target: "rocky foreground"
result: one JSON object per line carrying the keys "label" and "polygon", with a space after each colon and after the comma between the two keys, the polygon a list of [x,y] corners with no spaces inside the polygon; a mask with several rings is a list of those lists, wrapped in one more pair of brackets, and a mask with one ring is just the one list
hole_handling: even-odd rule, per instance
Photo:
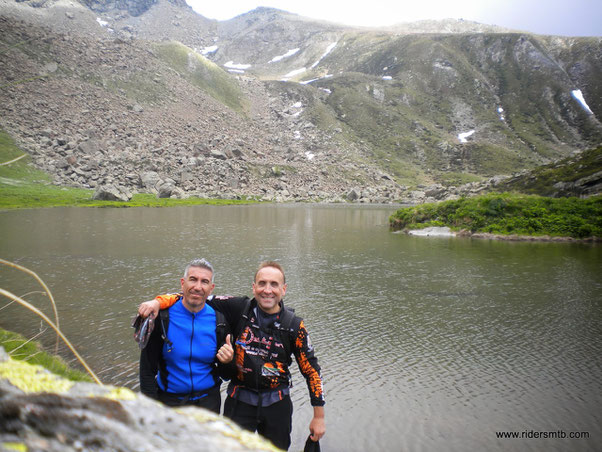
{"label": "rocky foreground", "polygon": [[226,451],[274,451],[279,450],[258,436],[242,430],[228,420],[202,409],[192,407],[175,410],[166,407],[144,396],[123,388],[103,387],[89,383],[74,383],[50,373],[41,367],[13,360],[0,348],[0,450],[18,450],[64,452],[91,450],[102,451],[190,451],[193,444],[195,451],[219,452]]}

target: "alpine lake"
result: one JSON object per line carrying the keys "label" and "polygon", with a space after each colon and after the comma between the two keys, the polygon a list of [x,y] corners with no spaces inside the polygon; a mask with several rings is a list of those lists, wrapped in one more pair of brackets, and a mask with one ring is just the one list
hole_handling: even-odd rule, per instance
{"label": "alpine lake", "polygon": [[[178,291],[184,267],[192,258],[205,257],[215,266],[216,294],[250,295],[254,270],[261,260],[277,260],[285,267],[288,286],[285,302],[304,318],[321,365],[326,397],[327,432],[320,445],[326,451],[602,451],[602,245],[578,243],[510,242],[466,238],[418,237],[389,231],[388,218],[398,206],[284,205],[162,207],[158,208],[52,208],[0,212],[0,257],[35,271],[49,287],[57,303],[62,330],[104,383],[138,389],[138,348],[130,325],[139,303],[161,293]],[[33,313],[5,298],[0,305],[0,326],[40,340],[52,352],[56,336]],[[0,286],[26,299],[53,318],[51,304],[34,278],[8,266],[0,267]],[[302,450],[312,413],[305,381],[293,362],[293,451]],[[59,353],[77,368],[78,364],[63,345]],[[501,438],[512,433],[519,438]]]}

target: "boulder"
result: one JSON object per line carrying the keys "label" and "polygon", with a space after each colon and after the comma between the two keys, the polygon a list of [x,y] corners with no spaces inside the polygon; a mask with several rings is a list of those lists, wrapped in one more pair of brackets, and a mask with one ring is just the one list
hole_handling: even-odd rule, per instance
{"label": "boulder", "polygon": [[126,202],[130,201],[132,197],[132,193],[124,187],[119,187],[112,184],[105,184],[97,187],[95,192],[92,198],[94,200],[121,201]]}
{"label": "boulder", "polygon": [[140,180],[139,182],[141,187],[155,192],[161,180],[160,176],[156,172],[152,171],[148,171],[140,174]]}
{"label": "boulder", "polygon": [[181,188],[176,186],[175,188],[174,186],[171,192],[170,198],[179,199],[184,199],[188,197],[188,196],[185,191]]}
{"label": "boulder", "polygon": [[448,193],[446,188],[439,184],[435,184],[430,186],[425,189],[425,196],[427,197],[434,198],[439,200],[444,198]]}
{"label": "boulder", "polygon": [[210,152],[210,156],[216,159],[222,160],[226,160],[228,159],[226,155],[223,152],[213,149]]}
{"label": "boulder", "polygon": [[352,202],[356,201],[360,197],[356,190],[355,189],[351,189],[345,196],[347,199],[348,200]]}
{"label": "boulder", "polygon": [[241,429],[231,421],[201,408],[192,407],[173,409],[165,406],[147,397],[124,388],[69,381],[52,374],[41,367],[4,357],[0,363],[0,449],[5,450],[43,450],[49,452],[72,452],[86,450],[134,452],[167,450],[176,451],[194,450],[207,452],[228,451],[277,451],[275,447],[261,437]]}

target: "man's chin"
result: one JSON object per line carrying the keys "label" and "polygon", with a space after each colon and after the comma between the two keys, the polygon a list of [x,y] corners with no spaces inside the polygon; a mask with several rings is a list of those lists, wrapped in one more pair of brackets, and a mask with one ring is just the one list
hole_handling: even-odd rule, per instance
{"label": "man's chin", "polygon": [[269,299],[265,300],[258,300],[259,306],[265,309],[271,309],[277,305],[277,303],[275,299]]}

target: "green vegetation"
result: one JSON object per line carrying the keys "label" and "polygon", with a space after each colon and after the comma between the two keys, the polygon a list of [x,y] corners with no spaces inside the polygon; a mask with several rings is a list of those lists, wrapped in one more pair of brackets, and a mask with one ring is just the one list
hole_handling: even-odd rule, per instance
{"label": "green vegetation", "polygon": [[37,342],[29,340],[19,334],[0,328],[0,344],[11,357],[16,360],[26,361],[30,364],[39,365],[45,368],[55,374],[73,381],[81,381],[92,382],[93,380],[85,373],[72,369],[59,357],[55,356],[43,351],[42,346]]}
{"label": "green vegetation", "polygon": [[[348,142],[360,143],[372,159],[404,186],[436,182],[447,184],[445,172],[466,173],[486,177],[533,168],[545,161],[561,158],[585,142],[600,143],[600,129],[567,93],[566,82],[557,72],[545,69],[553,43],[544,44],[539,37],[528,37],[523,34],[411,34],[385,38],[375,31],[347,33],[319,67],[334,76],[315,81],[311,86],[327,88],[332,92],[325,100],[326,106],[317,123],[339,122],[338,127]],[[587,61],[593,68],[596,43],[583,40],[583,49],[573,56],[573,48],[564,50],[562,61]],[[591,79],[587,94],[592,103],[600,99],[597,80]],[[475,128],[476,134],[466,143],[458,143],[457,134]],[[499,107],[504,109],[504,120],[500,120]],[[386,74],[392,79],[382,80]]]}
{"label": "green vegetation", "polygon": [[153,80],[150,75],[143,71],[132,71],[125,75],[108,77],[94,73],[87,73],[80,76],[83,80],[98,87],[101,87],[114,94],[124,95],[129,99],[145,104],[161,104],[166,98],[169,92],[168,88],[162,80],[156,77]]}
{"label": "green vegetation", "polygon": [[518,168],[525,167],[526,160],[513,151],[500,146],[485,143],[479,144],[471,143],[463,144],[463,149],[467,159],[471,160],[471,165],[475,168],[475,172],[482,175],[491,176],[498,174],[510,174]]}
{"label": "green vegetation", "polygon": [[473,198],[466,198],[438,203],[433,203],[400,209],[390,217],[390,226],[395,229],[417,229],[434,226],[447,226],[454,230],[468,230],[472,232],[484,232],[505,235],[542,235],[580,238],[593,237],[602,237],[602,195],[586,199],[572,198],[548,198],[530,195],[504,194],[490,194]]}
{"label": "green vegetation", "polygon": [[602,167],[602,146],[585,151],[575,156],[569,157],[554,163],[535,168],[525,175],[519,176],[503,182],[496,187],[501,191],[515,191],[530,194],[535,194],[543,196],[550,196],[555,194],[559,190],[554,185],[560,182],[570,183],[592,175],[600,171]]}
{"label": "green vegetation", "polygon": [[483,180],[481,176],[469,173],[451,172],[440,172],[434,177],[438,180],[444,185],[449,186],[458,186],[474,182],[479,182]]}
{"label": "green vegetation", "polygon": [[[247,204],[255,201],[249,200],[236,200],[191,198],[183,199],[158,198],[152,194],[136,194],[129,202],[107,201],[92,200],[93,190],[55,186],[51,184],[51,177],[47,174],[34,168],[31,164],[31,158],[27,155],[11,164],[0,166],[0,209],[33,208],[46,207],[67,206],[104,207],[159,207],[184,206],[206,204],[216,205]],[[0,163],[8,162],[24,155],[23,151],[17,147],[9,135],[0,130]]]}
{"label": "green vegetation", "polygon": [[244,113],[248,107],[247,102],[235,79],[228,74],[215,64],[179,42],[171,42],[156,44],[157,56],[196,87],[206,92],[218,101],[239,113]]}

